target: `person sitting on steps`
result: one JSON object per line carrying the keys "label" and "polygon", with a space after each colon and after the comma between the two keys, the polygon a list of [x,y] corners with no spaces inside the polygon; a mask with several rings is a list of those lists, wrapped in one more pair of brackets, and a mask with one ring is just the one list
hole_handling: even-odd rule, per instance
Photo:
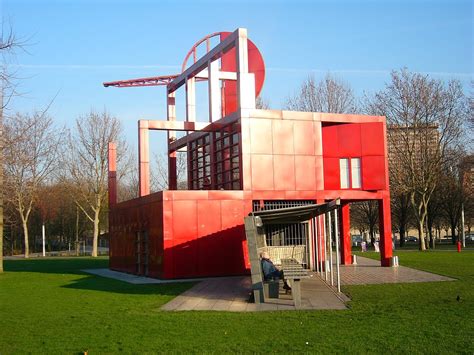
{"label": "person sitting on steps", "polygon": [[278,269],[273,263],[270,259],[269,255],[267,252],[263,252],[260,254],[261,260],[261,265],[264,278],[265,281],[277,279],[282,279],[284,283],[283,287],[286,291],[290,291],[291,289],[287,282],[284,278],[284,274],[283,271]]}

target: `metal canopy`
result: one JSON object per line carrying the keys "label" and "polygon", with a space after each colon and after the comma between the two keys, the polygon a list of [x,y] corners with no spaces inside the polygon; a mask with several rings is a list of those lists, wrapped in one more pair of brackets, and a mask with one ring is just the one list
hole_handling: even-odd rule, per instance
{"label": "metal canopy", "polygon": [[263,224],[279,224],[303,222],[333,210],[340,206],[340,199],[338,198],[327,203],[319,204],[314,204],[302,206],[285,208],[270,210],[256,211],[249,214],[249,216],[258,217]]}

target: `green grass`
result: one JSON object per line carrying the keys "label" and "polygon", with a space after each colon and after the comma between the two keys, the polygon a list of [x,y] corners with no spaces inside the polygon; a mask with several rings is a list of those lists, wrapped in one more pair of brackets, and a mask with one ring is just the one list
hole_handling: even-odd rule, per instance
{"label": "green grass", "polygon": [[[457,278],[455,282],[358,286],[345,287],[344,291],[351,295],[350,309],[345,311],[299,311],[248,313],[204,312],[162,312],[159,307],[187,288],[192,284],[134,285],[82,273],[80,269],[107,267],[107,259],[82,258],[5,261],[5,274],[0,275],[0,354],[35,353],[79,353],[87,350],[89,354],[110,353],[145,353],[168,352],[188,353],[261,352],[296,353],[474,353],[474,253],[430,252],[398,252],[401,264],[435,272]],[[459,294],[462,301],[455,300]]]}

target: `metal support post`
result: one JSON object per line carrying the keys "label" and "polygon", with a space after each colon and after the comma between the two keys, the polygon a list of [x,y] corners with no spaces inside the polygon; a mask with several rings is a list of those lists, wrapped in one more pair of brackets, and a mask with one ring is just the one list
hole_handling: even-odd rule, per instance
{"label": "metal support post", "polygon": [[47,256],[45,254],[45,226],[43,222],[42,227],[42,255],[43,257]]}
{"label": "metal support post", "polygon": [[323,251],[322,247],[323,245],[321,242],[321,238],[322,238],[321,234],[321,230],[320,221],[319,217],[315,217],[317,218],[317,226],[318,240],[318,244],[320,251],[319,257],[320,269],[321,276],[323,272]]}
{"label": "metal support post", "polygon": [[319,256],[318,237],[316,228],[315,223],[315,217],[313,217],[311,221],[313,236],[315,243],[316,264],[316,272],[320,272],[319,265]]}
{"label": "metal support post", "polygon": [[334,285],[333,270],[333,266],[332,239],[332,233],[331,216],[331,212],[327,213],[328,219],[328,232],[329,238],[330,252],[329,256],[330,254],[330,283],[332,287]]}
{"label": "metal support post", "polygon": [[338,221],[337,217],[338,209],[334,209],[334,226],[335,224],[334,232],[335,236],[336,252],[336,268],[337,288],[338,292],[341,292],[340,287],[340,265],[339,248],[338,225]]}
{"label": "metal support post", "polygon": [[325,220],[323,215],[321,215],[319,216],[321,223],[321,228],[323,237],[324,253],[324,268],[325,278],[326,284],[328,281],[328,263],[327,246],[327,242],[325,226]]}

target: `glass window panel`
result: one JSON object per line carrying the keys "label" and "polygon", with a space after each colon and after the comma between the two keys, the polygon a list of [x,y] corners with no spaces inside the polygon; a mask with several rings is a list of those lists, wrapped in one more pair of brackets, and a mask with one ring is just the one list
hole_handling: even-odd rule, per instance
{"label": "glass window panel", "polygon": [[229,137],[225,137],[223,142],[224,146],[229,146],[230,141]]}
{"label": "glass window panel", "polygon": [[361,175],[360,158],[352,158],[351,161],[351,172],[352,188],[361,188]]}
{"label": "glass window panel", "polygon": [[232,139],[232,143],[234,143],[234,144],[239,142],[239,135],[240,134],[236,133],[234,135],[233,133]]}
{"label": "glass window panel", "polygon": [[239,157],[235,157],[233,158],[232,159],[232,168],[236,168],[240,167],[239,161]]}
{"label": "glass window panel", "polygon": [[240,188],[240,182],[236,181],[238,182],[234,182],[233,185],[233,190],[239,190]]}
{"label": "glass window panel", "polygon": [[240,146],[236,145],[232,147],[232,155],[235,156],[239,155],[239,147]]}
{"label": "glass window panel", "polygon": [[340,185],[342,189],[346,189],[349,188],[349,159],[340,159]]}
{"label": "glass window panel", "polygon": [[233,170],[233,175],[232,173],[233,180],[239,180],[240,178],[240,174],[238,168],[237,170]]}

